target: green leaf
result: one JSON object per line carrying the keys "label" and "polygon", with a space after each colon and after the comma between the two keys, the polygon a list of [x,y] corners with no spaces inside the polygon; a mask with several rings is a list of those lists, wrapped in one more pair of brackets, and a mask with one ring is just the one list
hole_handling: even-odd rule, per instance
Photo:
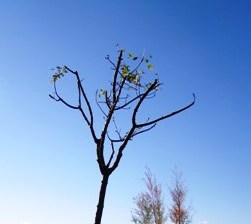
{"label": "green leaf", "polygon": [[107,91],[103,89],[100,89],[98,96],[99,98],[106,94]]}
{"label": "green leaf", "polygon": [[138,57],[133,57],[133,59],[134,61],[138,59]]}
{"label": "green leaf", "polygon": [[122,68],[122,75],[127,75],[129,72],[129,66],[128,65],[124,65]]}
{"label": "green leaf", "polygon": [[130,57],[134,57],[133,53],[129,53],[128,56]]}
{"label": "green leaf", "polygon": [[153,65],[149,64],[147,66],[149,70],[152,70],[153,69]]}

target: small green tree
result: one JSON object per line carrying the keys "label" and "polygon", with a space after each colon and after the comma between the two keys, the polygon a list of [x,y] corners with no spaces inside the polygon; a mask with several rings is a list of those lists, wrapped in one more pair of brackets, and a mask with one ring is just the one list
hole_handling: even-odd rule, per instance
{"label": "small green tree", "polygon": [[[150,61],[152,56],[146,57],[147,56],[138,57],[130,53],[125,56],[125,50],[119,50],[116,63],[107,55],[106,60],[112,65],[113,75],[111,84],[109,89],[101,89],[96,92],[96,102],[102,113],[104,118],[104,125],[97,131],[94,125],[94,113],[92,104],[89,100],[85,90],[84,85],[79,75],[78,71],[73,70],[67,66],[57,66],[56,71],[52,77],[52,81],[54,88],[54,93],[49,96],[54,100],[62,103],[69,108],[80,112],[84,121],[88,126],[93,140],[96,145],[96,149],[97,161],[102,178],[101,183],[98,202],[95,219],[95,224],[100,224],[102,217],[106,193],[109,177],[119,165],[124,151],[128,143],[135,137],[154,128],[158,122],[162,121],[186,110],[195,104],[195,96],[192,102],[186,106],[157,118],[153,119],[146,118],[144,122],[138,119],[143,103],[147,100],[153,99],[161,85],[157,76],[152,79],[146,73],[153,72],[153,67]],[[72,103],[63,98],[59,92],[57,86],[58,81],[66,75],[71,75],[76,79],[77,103]],[[118,125],[118,115],[123,113],[130,114],[130,119],[127,121],[129,125],[128,129],[123,128]],[[105,150],[109,147],[109,151]]]}
{"label": "small green tree", "polygon": [[145,172],[145,182],[147,190],[144,192],[139,193],[134,199],[134,202],[137,208],[133,210],[132,219],[133,223],[138,224],[163,224],[165,223],[167,218],[163,199],[161,185],[157,184],[155,176],[153,175],[149,169]]}

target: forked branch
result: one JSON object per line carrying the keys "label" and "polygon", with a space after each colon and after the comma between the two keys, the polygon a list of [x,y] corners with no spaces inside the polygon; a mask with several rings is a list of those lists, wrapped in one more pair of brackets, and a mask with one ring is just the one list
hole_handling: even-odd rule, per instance
{"label": "forked branch", "polygon": [[[151,130],[156,126],[158,122],[165,120],[188,109],[194,105],[195,101],[195,96],[193,93],[193,101],[188,105],[170,113],[152,120],[148,119],[144,123],[137,122],[137,117],[139,112],[142,108],[143,103],[147,100],[154,98],[161,84],[156,78],[150,82],[148,76],[145,76],[145,70],[151,74],[153,67],[150,63],[151,56],[148,57],[144,55],[140,58],[129,52],[126,62],[123,61],[124,50],[120,50],[115,64],[108,55],[106,58],[112,66],[113,76],[110,89],[107,90],[101,89],[101,93],[96,92],[96,102],[105,119],[103,128],[99,130],[101,136],[97,137],[94,127],[94,118],[93,109],[88,98],[78,72],[73,70],[66,66],[62,67],[57,66],[57,71],[53,74],[52,79],[54,87],[54,95],[48,95],[54,100],[62,103],[70,109],[79,110],[85,122],[89,128],[93,139],[96,144],[96,152],[98,165],[103,178],[101,184],[98,203],[95,220],[95,224],[100,224],[103,210],[107,184],[109,177],[118,166],[123,155],[124,150],[129,142],[135,137]],[[62,78],[68,72],[76,78],[78,96],[76,105],[69,103],[58,93],[57,86],[57,80]],[[128,129],[124,129],[119,126],[115,119],[119,117],[124,112],[130,115],[129,120],[130,124]],[[111,150],[109,155],[105,153],[106,140],[110,145]],[[114,135],[108,136],[111,132],[115,134],[115,139]]]}

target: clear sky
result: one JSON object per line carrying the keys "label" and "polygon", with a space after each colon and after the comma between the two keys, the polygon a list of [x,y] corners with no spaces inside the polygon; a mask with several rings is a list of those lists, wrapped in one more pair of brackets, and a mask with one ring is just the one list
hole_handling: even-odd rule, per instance
{"label": "clear sky", "polygon": [[[142,179],[146,165],[154,172],[161,183],[167,203],[169,203],[168,188],[170,181],[171,171],[175,166],[183,172],[189,191],[188,202],[192,203],[194,224],[224,224],[251,223],[251,147],[251,12],[251,2],[247,0],[173,0],[83,1],[31,1],[1,1],[0,14],[0,224],[78,224],[93,223],[100,181],[100,176],[95,156],[95,146],[91,140],[88,130],[84,125],[79,114],[51,100],[47,95],[53,91],[50,81],[51,69],[57,65],[67,65],[79,71],[84,80],[89,97],[93,100],[96,89],[100,88],[112,77],[110,66],[104,58],[108,54],[115,56],[117,42],[124,48],[140,55],[144,49],[153,56],[153,63],[159,74],[160,79],[164,84],[157,98],[147,110],[152,116],[171,111],[191,101],[193,91],[197,97],[196,105],[188,111],[158,125],[153,131],[140,136],[128,145],[120,166],[110,178],[105,206],[103,224],[129,224],[133,207],[133,197],[144,188]],[[74,89],[69,87],[63,93],[72,95]]]}

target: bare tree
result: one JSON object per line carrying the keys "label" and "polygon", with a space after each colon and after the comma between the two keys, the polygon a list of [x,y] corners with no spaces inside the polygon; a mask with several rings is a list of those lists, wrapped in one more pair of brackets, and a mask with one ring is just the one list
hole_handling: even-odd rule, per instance
{"label": "bare tree", "polygon": [[134,202],[136,205],[136,209],[134,209],[132,216],[132,221],[136,224],[164,224],[166,221],[167,217],[164,204],[162,193],[161,185],[157,184],[155,176],[153,175],[149,169],[145,172],[145,183],[147,188],[146,192],[142,192],[139,194],[134,198]]}
{"label": "bare tree", "polygon": [[[94,126],[94,118],[93,107],[87,96],[83,83],[78,72],[66,66],[58,67],[52,77],[52,81],[54,86],[54,94],[49,96],[56,101],[63,103],[67,107],[80,112],[86,124],[88,125],[92,138],[96,145],[96,152],[99,169],[102,175],[102,179],[100,189],[98,202],[95,219],[95,224],[100,224],[102,216],[106,192],[109,177],[118,166],[122,157],[124,150],[129,142],[136,136],[150,130],[155,127],[157,123],[184,111],[191,107],[195,102],[195,98],[186,106],[157,118],[154,119],[146,118],[144,122],[138,121],[139,113],[142,109],[142,105],[146,100],[153,99],[161,84],[156,75],[155,79],[149,81],[145,73],[147,71],[151,72],[153,67],[150,63],[151,57],[137,57],[130,53],[124,59],[125,50],[119,50],[116,63],[108,55],[106,59],[111,65],[114,72],[111,83],[110,88],[106,90],[102,89],[96,92],[96,102],[104,117],[104,124],[99,133]],[[57,84],[59,79],[67,74],[72,75],[76,79],[77,89],[76,89],[78,96],[76,104],[69,102],[61,96],[57,88]],[[118,115],[126,111],[126,115],[130,110],[130,120],[128,120],[129,128],[124,131],[118,124]],[[109,151],[105,153],[106,147],[110,148],[110,154],[106,157]],[[109,147],[104,143],[109,143]]]}
{"label": "bare tree", "polygon": [[175,170],[173,174],[173,179],[174,181],[172,186],[169,191],[170,191],[171,198],[172,200],[172,204],[169,210],[169,217],[171,221],[175,224],[187,224],[191,222],[191,217],[190,213],[191,209],[190,208],[185,206],[185,202],[187,194],[187,188],[184,183],[183,176],[182,178],[182,173]]}

